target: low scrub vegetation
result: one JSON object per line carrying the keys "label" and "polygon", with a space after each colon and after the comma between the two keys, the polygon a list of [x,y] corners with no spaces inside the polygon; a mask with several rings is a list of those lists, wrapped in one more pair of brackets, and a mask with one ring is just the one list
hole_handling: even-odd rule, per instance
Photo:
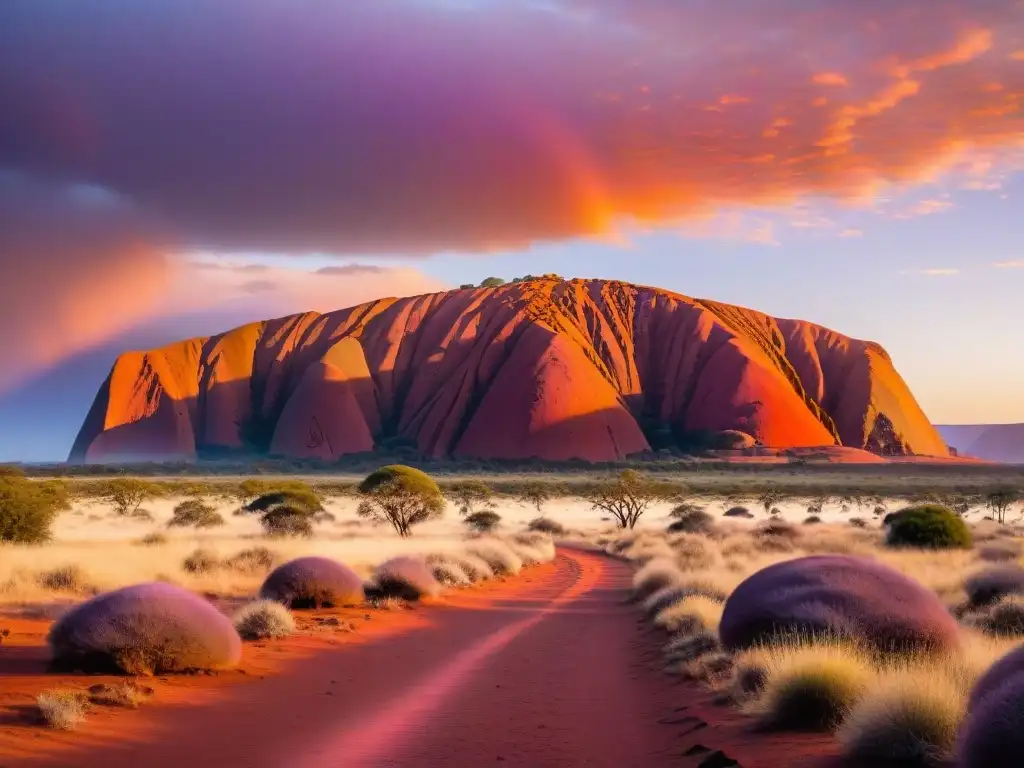
{"label": "low scrub vegetation", "polygon": [[[1016,560],[1017,543],[992,522],[981,523],[964,537],[944,514],[926,513],[927,525],[905,522],[921,516],[903,509],[884,530],[821,522],[811,532],[765,531],[777,521],[755,526],[724,522],[707,534],[625,532],[596,538],[608,553],[636,563],[632,593],[651,620],[668,634],[664,657],[669,670],[713,687],[769,729],[834,731],[845,755],[866,765],[946,766],[958,751],[964,766],[995,765],[1008,758],[997,731],[1024,698],[1024,686],[1014,703],[989,696],[991,714],[966,720],[971,686],[1002,656],[1024,639],[1024,592]],[[1017,667],[993,670],[992,679],[1014,678]],[[974,757],[957,740],[968,726]],[[892,530],[915,531],[893,546]],[[969,542],[975,537],[985,542],[973,550]]]}
{"label": "low scrub vegetation", "polygon": [[271,600],[260,600],[245,605],[234,614],[233,619],[234,626],[242,639],[251,640],[277,639],[291,635],[295,630],[295,623],[291,612],[281,603]]}

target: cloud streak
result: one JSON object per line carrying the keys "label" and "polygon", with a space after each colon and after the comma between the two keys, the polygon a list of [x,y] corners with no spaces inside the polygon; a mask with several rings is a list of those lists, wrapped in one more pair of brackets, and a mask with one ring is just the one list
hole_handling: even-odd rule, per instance
{"label": "cloud streak", "polygon": [[795,0],[767,4],[744,0],[728,7],[697,0],[670,4],[603,0],[496,4],[456,11],[421,2],[292,4],[186,0],[81,0],[71,3],[7,0],[0,13],[0,94],[10,119],[0,138],[0,165],[106,186],[161,216],[193,247],[226,250],[429,253],[439,250],[481,250],[604,232],[622,218],[657,224],[722,206],[782,204],[805,195],[861,197],[887,182],[911,182],[974,150],[994,151],[1024,138],[1024,68],[1012,58],[1024,27],[1016,0],[966,4],[943,0],[908,0],[897,7],[821,0],[812,13]]}

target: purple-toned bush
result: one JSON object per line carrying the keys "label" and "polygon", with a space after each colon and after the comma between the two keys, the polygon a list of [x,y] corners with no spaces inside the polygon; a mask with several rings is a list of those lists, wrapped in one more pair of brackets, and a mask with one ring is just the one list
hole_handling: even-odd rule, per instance
{"label": "purple-toned bush", "polygon": [[1015,679],[1024,682],[1024,645],[1019,647],[1000,658],[983,674],[978,678],[971,691],[968,703],[968,711],[973,711],[980,701],[1005,684]]}
{"label": "purple-toned bush", "polygon": [[1024,569],[1016,566],[1000,566],[986,569],[971,575],[965,580],[964,587],[969,599],[973,605],[978,606],[989,605],[1010,594],[1024,594]]}
{"label": "purple-toned bush", "polygon": [[274,569],[265,580],[260,591],[260,597],[280,602],[293,609],[326,608],[363,603],[364,597],[362,580],[352,569],[345,565],[329,558],[310,556],[289,561]]}
{"label": "purple-toned bush", "polygon": [[378,591],[382,596],[416,600],[426,596],[436,596],[441,590],[441,585],[435,578],[431,568],[423,558],[409,556],[400,556],[388,560],[378,566],[374,573],[374,581]]}
{"label": "purple-toned bush", "polygon": [[958,624],[935,593],[891,568],[874,561],[846,555],[821,555],[800,558],[772,565],[750,576],[735,589],[726,602],[719,630],[723,644],[732,651],[794,636],[825,635],[862,641],[877,649],[887,651],[952,649],[957,645]]}
{"label": "purple-toned bush", "polygon": [[76,607],[55,623],[48,636],[55,669],[94,672],[123,672],[129,674],[155,674],[232,668],[240,661],[241,641],[230,619],[204,599],[177,586],[162,582],[130,586],[97,596]]}
{"label": "purple-toned bush", "polygon": [[1020,756],[1024,753],[1024,647],[1020,647],[998,661],[977,682],[971,694],[968,706],[968,714],[959,731],[957,742],[957,765],[961,768],[994,768],[998,766],[1020,765]]}

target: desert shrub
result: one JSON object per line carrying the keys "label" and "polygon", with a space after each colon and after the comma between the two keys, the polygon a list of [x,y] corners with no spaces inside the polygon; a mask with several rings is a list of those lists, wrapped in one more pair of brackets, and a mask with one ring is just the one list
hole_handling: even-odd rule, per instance
{"label": "desert shrub", "polygon": [[75,690],[49,690],[41,693],[36,697],[36,705],[43,721],[49,727],[60,730],[74,730],[84,719],[88,709],[88,698],[83,692]]}
{"label": "desert shrub", "polygon": [[260,523],[266,535],[272,538],[285,538],[289,537],[302,538],[311,538],[314,534],[313,525],[316,513],[305,508],[283,505],[278,505],[262,513]]}
{"label": "desert shrub", "polygon": [[1024,637],[1024,598],[1017,596],[1002,598],[989,610],[980,623],[983,629],[993,635],[1004,637]]}
{"label": "desert shrub", "polygon": [[472,530],[479,533],[487,533],[495,530],[500,526],[501,516],[495,512],[490,510],[483,510],[467,515],[464,520],[465,524]]}
{"label": "desert shrub", "polygon": [[146,517],[140,506],[147,501],[160,497],[163,493],[162,487],[156,483],[138,478],[123,477],[103,481],[95,489],[100,498],[114,508],[115,513],[122,517]]}
{"label": "desert shrub", "polygon": [[154,692],[151,687],[141,685],[133,681],[114,684],[94,684],[87,689],[88,701],[93,704],[110,707],[137,708],[139,704],[151,698]]}
{"label": "desert shrub", "polygon": [[466,480],[453,483],[444,489],[444,496],[454,504],[463,518],[488,509],[493,505],[493,492],[486,484],[478,480]]}
{"label": "desert shrub", "polygon": [[211,507],[198,499],[192,498],[184,501],[175,506],[168,527],[191,527],[197,529],[202,529],[223,526],[225,522],[222,516]]}
{"label": "desert shrub", "polygon": [[724,603],[727,595],[710,580],[699,576],[690,576],[680,573],[672,584],[656,591],[643,600],[643,608],[648,615],[655,616],[689,597],[704,597],[719,603]]}
{"label": "desert shrub", "polygon": [[802,533],[799,528],[791,524],[781,520],[770,520],[762,525],[758,526],[754,532],[755,535],[762,538],[784,539],[792,541],[801,537]]}
{"label": "desert shrub", "polygon": [[301,557],[280,565],[269,574],[260,590],[260,597],[279,602],[293,609],[331,607],[360,604],[364,599],[362,580],[351,568],[337,561],[322,557]]}
{"label": "desert shrub", "polygon": [[818,524],[822,523],[822,519],[817,515],[810,515],[802,521],[804,525],[811,525]]}
{"label": "desert shrub", "polygon": [[856,654],[843,652],[837,648],[824,653],[821,649],[810,649],[806,652],[797,651],[779,664],[769,666],[757,707],[763,723],[769,727],[790,730],[831,730],[837,727],[846,715],[866,691],[871,682],[872,674],[870,666]]}
{"label": "desert shrub", "polygon": [[596,483],[586,497],[594,509],[608,515],[615,521],[619,528],[632,530],[652,503],[671,499],[678,489],[669,484],[649,478],[636,470],[628,469],[623,471],[615,478]]}
{"label": "desert shrub", "polygon": [[965,579],[964,589],[972,605],[977,606],[989,605],[1007,595],[1024,593],[1024,569],[1016,566],[1001,566],[983,570],[970,575]]}
{"label": "desert shrub", "polygon": [[240,660],[240,639],[229,619],[202,598],[171,584],[155,582],[126,587],[94,597],[71,610],[51,627],[48,637],[54,665],[60,669],[91,671],[118,671],[130,674],[154,674],[230,668]]}
{"label": "desert shrub", "polygon": [[462,567],[457,563],[445,558],[444,556],[428,556],[427,561],[434,577],[440,584],[450,586],[465,586],[470,584],[471,580]]}
{"label": "desert shrub", "polygon": [[676,585],[683,575],[673,559],[659,558],[650,561],[634,574],[632,582],[632,588],[633,598],[637,601],[642,601],[659,590]]}
{"label": "desert shrub", "polygon": [[876,683],[848,713],[837,736],[846,756],[866,765],[934,766],[949,757],[955,741],[958,724],[963,717],[963,696],[958,687],[943,675],[900,672]]}
{"label": "desert shrub", "polygon": [[[549,483],[533,481],[525,483],[520,489],[518,498],[522,502],[534,506],[539,515],[542,510],[543,504],[553,498],[554,494],[557,489],[552,487]],[[551,533],[560,533],[556,531],[547,531]],[[543,520],[546,518],[541,517],[537,520]]]}
{"label": "desert shrub", "polygon": [[169,539],[165,534],[159,532],[155,532],[146,535],[139,539],[136,543],[142,546],[160,546],[168,543]]}
{"label": "desert shrub", "polygon": [[50,528],[58,512],[58,504],[54,497],[42,492],[34,483],[16,476],[2,476],[0,480],[0,542],[35,544],[48,541],[51,535]]}
{"label": "desert shrub", "polygon": [[724,517],[739,518],[744,518],[749,519],[755,517],[746,507],[740,506],[733,506],[725,511],[723,514]]}
{"label": "desert shrub", "polygon": [[891,546],[914,547],[935,549],[968,548],[972,545],[971,533],[966,523],[953,511],[937,505],[922,505],[905,509],[891,519],[888,526],[887,544]]}
{"label": "desert shrub", "polygon": [[445,560],[449,561],[460,568],[472,582],[486,580],[494,577],[494,571],[486,560],[474,554],[467,552],[461,552],[459,553],[449,553],[442,556]]}
{"label": "desert shrub", "polygon": [[444,512],[444,498],[435,481],[424,472],[404,465],[390,465],[381,468],[367,476],[358,487],[362,500],[357,509],[357,514],[376,523],[389,523],[402,538],[410,536],[414,526],[431,519],[441,517]]}
{"label": "desert shrub", "polygon": [[228,558],[223,562],[223,566],[237,572],[249,574],[269,571],[276,561],[277,557],[273,551],[263,546],[258,546],[243,550]]}
{"label": "desert shrub", "polygon": [[849,520],[848,522],[850,526],[863,529],[868,527],[868,523],[863,518],[855,517]]}
{"label": "desert shrub", "polygon": [[221,566],[221,562],[216,553],[210,549],[198,548],[186,557],[182,564],[183,571],[195,575],[200,575],[210,573],[216,570]]}
{"label": "desert shrub", "polygon": [[702,595],[691,595],[660,611],[655,618],[655,624],[671,632],[693,633],[702,630],[717,632],[723,608],[722,602]]}
{"label": "desert shrub", "polygon": [[719,554],[706,538],[698,534],[676,534],[668,541],[676,562],[682,569],[691,570],[698,570],[711,568],[718,564],[720,559]]}
{"label": "desert shrub", "polygon": [[735,589],[726,602],[720,626],[720,633],[725,647],[734,650],[777,641],[788,636],[827,636],[862,641],[881,651],[927,650],[950,649],[957,647],[958,625],[935,593],[891,568],[875,561],[846,555],[816,555],[777,563],[752,574]]}
{"label": "desert shrub", "polygon": [[716,633],[712,631],[699,630],[694,632],[676,636],[666,645],[663,652],[666,664],[688,664],[707,654],[721,652],[722,648]]}
{"label": "desert shrub", "polygon": [[1006,562],[1013,561],[1019,558],[1021,554],[1020,546],[1014,541],[994,541],[978,548],[978,558],[987,562]]}
{"label": "desert shrub", "polygon": [[423,597],[436,596],[441,590],[440,584],[434,577],[432,570],[423,558],[408,556],[399,556],[388,560],[378,566],[374,572],[373,578],[378,595],[386,597],[397,597],[409,600],[417,600]]}
{"label": "desert shrub", "polygon": [[761,695],[767,681],[768,672],[763,659],[759,654],[744,653],[734,657],[732,682],[729,686],[729,692],[733,700],[741,703]]}
{"label": "desert shrub", "polygon": [[566,533],[565,527],[561,524],[549,518],[543,517],[539,517],[532,520],[528,523],[528,530],[546,533],[556,536],[560,536]]}
{"label": "desert shrub", "polygon": [[276,507],[285,506],[296,508],[311,512],[317,512],[323,510],[323,498],[311,488],[303,484],[297,484],[296,486],[271,490],[267,490],[245,505],[245,511],[251,513],[264,513]]}
{"label": "desert shrub", "polygon": [[673,521],[668,527],[668,533],[684,533],[706,534],[712,532],[715,527],[714,518],[701,508],[691,504],[685,503],[676,506],[669,514]]}
{"label": "desert shrub", "polygon": [[76,564],[68,564],[40,573],[37,577],[38,584],[45,589],[55,591],[81,593],[90,591],[92,587],[88,577],[84,570]]}
{"label": "desert shrub", "polygon": [[233,616],[234,625],[241,638],[248,640],[257,640],[286,637],[295,631],[295,624],[293,616],[287,608],[278,601],[264,599],[247,604],[239,609]]}
{"label": "desert shrub", "polygon": [[480,539],[474,541],[471,546],[467,547],[467,551],[485,561],[495,575],[514,575],[519,573],[523,565],[520,557],[510,550],[508,546],[499,541],[492,539]]}

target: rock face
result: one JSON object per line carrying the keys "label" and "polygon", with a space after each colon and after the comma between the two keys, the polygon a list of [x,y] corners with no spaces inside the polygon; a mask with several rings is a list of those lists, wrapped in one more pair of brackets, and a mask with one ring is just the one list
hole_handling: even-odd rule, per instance
{"label": "rock face", "polygon": [[761,445],[786,448],[843,445],[884,455],[947,455],[947,450],[882,348],[803,321],[776,319],[755,311],[620,282],[540,279],[493,288],[460,290],[402,299],[388,298],[327,314],[307,313],[248,325],[221,334],[120,356],[100,390],[71,451],[71,461],[189,459],[202,452],[241,450],[329,460],[383,446],[410,445],[431,456],[612,460],[648,450],[717,440],[722,431],[744,432]]}

